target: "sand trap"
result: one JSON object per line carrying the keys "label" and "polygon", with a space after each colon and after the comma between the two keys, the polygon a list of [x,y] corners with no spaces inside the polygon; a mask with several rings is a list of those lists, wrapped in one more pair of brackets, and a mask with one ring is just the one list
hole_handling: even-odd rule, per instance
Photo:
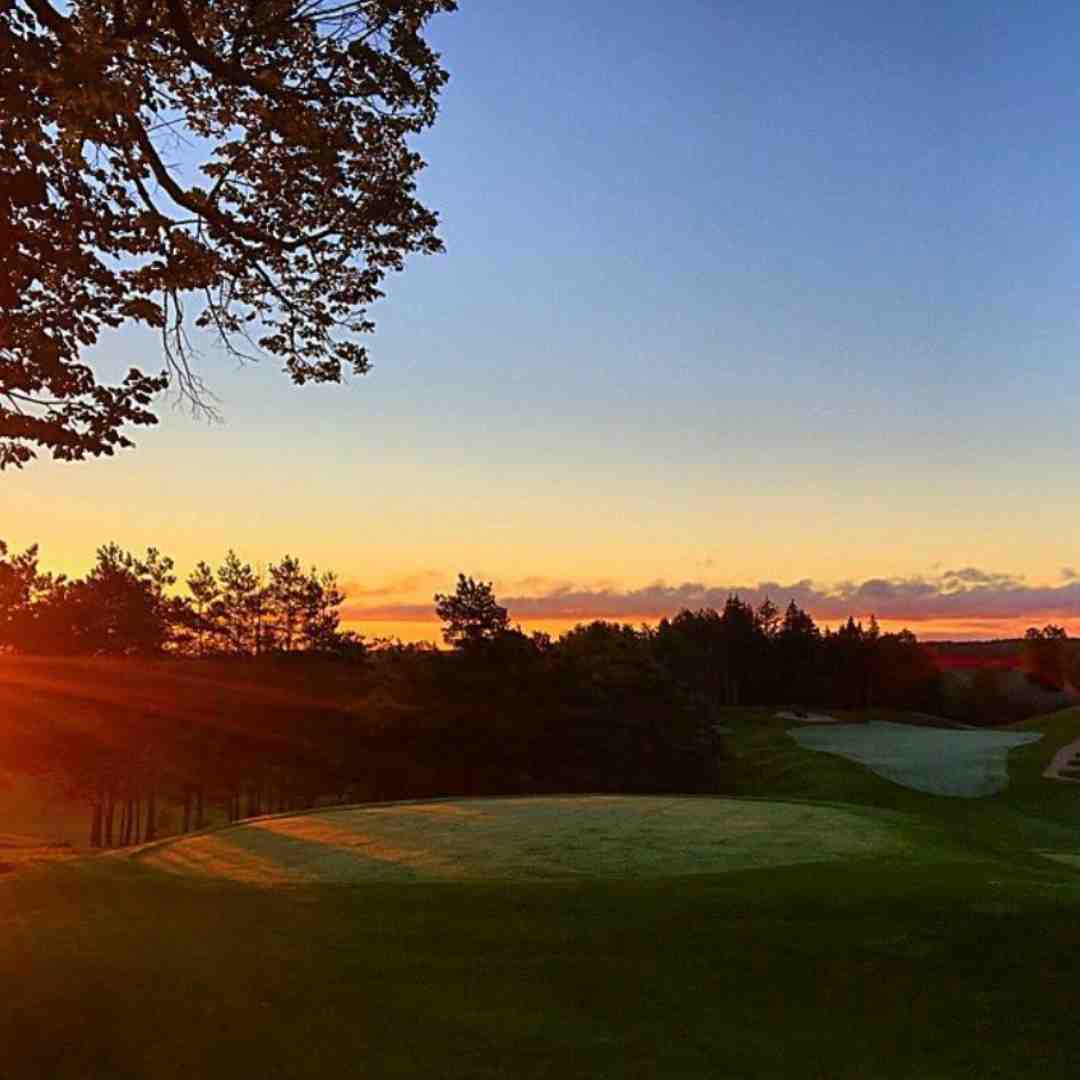
{"label": "sand trap", "polygon": [[1040,740],[1042,733],[983,730],[953,730],[880,722],[865,724],[845,724],[826,729],[796,729],[790,732],[792,738],[808,749],[839,755],[862,764],[884,778],[915,790],[932,794],[972,798],[993,795],[1008,785],[1007,757],[1010,749]]}
{"label": "sand trap", "polygon": [[798,712],[787,710],[775,713],[776,718],[808,724],[839,724],[841,721],[834,717],[824,714],[820,714],[805,712]]}
{"label": "sand trap", "polygon": [[707,873],[821,861],[902,850],[903,839],[888,815],[782,802],[694,797],[575,796],[444,801],[381,807],[369,806],[263,819],[142,849],[131,856],[144,864],[186,876],[229,879],[270,886],[306,882],[445,881],[473,879],[544,880],[583,878],[645,878]]}
{"label": "sand trap", "polygon": [[1080,779],[1061,775],[1060,770],[1070,767],[1071,761],[1074,755],[1080,754],[1080,737],[1058,750],[1043,774],[1044,778],[1060,781],[1066,783],[1080,783]]}

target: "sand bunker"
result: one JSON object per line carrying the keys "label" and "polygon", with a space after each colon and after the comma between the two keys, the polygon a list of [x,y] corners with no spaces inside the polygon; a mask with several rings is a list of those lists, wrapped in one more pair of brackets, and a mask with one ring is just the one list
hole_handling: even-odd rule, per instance
{"label": "sand bunker", "polygon": [[1042,739],[1041,733],[986,730],[953,730],[880,722],[865,724],[845,724],[826,729],[819,728],[797,729],[790,732],[792,738],[806,748],[842,756],[862,764],[884,778],[915,790],[932,794],[972,798],[993,795],[1008,785],[1007,757],[1010,749]]}
{"label": "sand bunker", "polygon": [[188,876],[222,878],[267,885],[313,882],[496,880],[550,880],[588,877],[643,878],[696,874],[821,861],[902,850],[902,837],[887,815],[791,803],[701,797],[577,796],[446,801],[382,807],[373,806],[263,819],[142,849],[132,857],[159,869]]}

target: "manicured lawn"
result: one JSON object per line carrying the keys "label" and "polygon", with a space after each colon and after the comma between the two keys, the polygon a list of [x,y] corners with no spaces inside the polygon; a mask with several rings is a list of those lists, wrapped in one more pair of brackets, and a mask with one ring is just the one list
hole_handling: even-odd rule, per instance
{"label": "manicured lawn", "polygon": [[597,795],[450,800],[322,811],[285,817],[275,816],[154,846],[134,856],[147,865],[179,874],[261,883],[480,880],[527,881],[590,877],[625,879],[665,877],[827,861],[860,855],[904,852],[905,832],[888,812],[791,802],[706,797]]}
{"label": "manicured lawn", "polygon": [[1034,852],[1080,853],[1080,787],[1043,781],[1038,774],[1055,749],[1080,733],[1080,711],[1043,719],[1044,740],[1011,751],[1009,789],[986,799],[961,799],[923,794],[891,783],[854,762],[802,748],[770,714],[743,709],[728,716],[737,790],[745,805],[829,808],[887,826],[904,844],[821,863],[644,878],[254,885],[164,872],[142,861],[113,856],[0,877],[0,984],[9,988],[0,1015],[0,1075],[6,1079],[314,1077],[606,1077],[1041,1078],[1080,1076],[1080,869]]}
{"label": "manicured lawn", "polygon": [[269,889],[168,879],[129,863],[102,860],[89,871],[62,867],[0,887],[0,979],[12,990],[0,1017],[6,1077],[385,1077],[612,1076],[1065,1077],[1080,1058],[1075,1016],[1080,1000],[1080,874],[1029,868],[1021,879],[1000,863],[968,861],[914,876],[908,865],[856,863],[631,883],[387,885]]}

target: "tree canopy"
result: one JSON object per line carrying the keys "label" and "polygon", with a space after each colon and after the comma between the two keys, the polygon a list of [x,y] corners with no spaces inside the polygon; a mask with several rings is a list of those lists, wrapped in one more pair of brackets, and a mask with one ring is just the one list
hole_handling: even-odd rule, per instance
{"label": "tree canopy", "polygon": [[434,594],[437,617],[444,622],[443,637],[446,644],[459,648],[470,648],[495,639],[509,630],[509,619],[507,609],[497,604],[491,583],[479,582],[463,574],[459,574],[455,594]]}
{"label": "tree canopy", "polygon": [[[374,328],[367,312],[388,272],[402,269],[407,254],[440,251],[435,214],[415,198],[416,176],[425,164],[407,140],[433,123],[446,73],[422,35],[431,16],[457,8],[453,0],[72,0],[0,0],[0,332],[0,467],[24,465],[40,448],[65,461],[110,453],[131,443],[124,426],[154,424],[153,397],[171,383],[197,407],[212,408],[194,365],[190,326],[210,331],[235,357],[261,352],[277,358],[295,383],[332,382],[370,368],[368,352],[356,339]],[[133,321],[159,330],[165,347],[161,371],[132,370],[118,385],[103,385],[84,357],[103,331]]]}

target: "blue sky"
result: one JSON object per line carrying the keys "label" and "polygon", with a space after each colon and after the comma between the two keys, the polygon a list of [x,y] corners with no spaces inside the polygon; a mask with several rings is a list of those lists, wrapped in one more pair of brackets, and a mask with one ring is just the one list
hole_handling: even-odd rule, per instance
{"label": "blue sky", "polygon": [[[234,544],[254,560],[300,549],[358,582],[429,582],[401,593],[405,605],[464,570],[502,582],[630,589],[657,582],[853,581],[971,566],[1044,584],[1075,562],[1080,510],[1074,504],[1080,326],[1080,14],[1061,5],[742,4],[467,0],[430,31],[452,75],[437,125],[419,144],[429,162],[421,194],[441,215],[447,254],[412,261],[375,310],[374,372],[343,389],[294,389],[268,365],[242,371],[210,352],[202,370],[222,399],[227,425],[210,429],[172,411],[122,459],[84,466],[38,465],[5,485],[16,541],[37,539],[84,564],[109,520],[122,543],[173,548],[182,564]],[[156,357],[156,341],[128,332],[98,351],[107,367]]]}

